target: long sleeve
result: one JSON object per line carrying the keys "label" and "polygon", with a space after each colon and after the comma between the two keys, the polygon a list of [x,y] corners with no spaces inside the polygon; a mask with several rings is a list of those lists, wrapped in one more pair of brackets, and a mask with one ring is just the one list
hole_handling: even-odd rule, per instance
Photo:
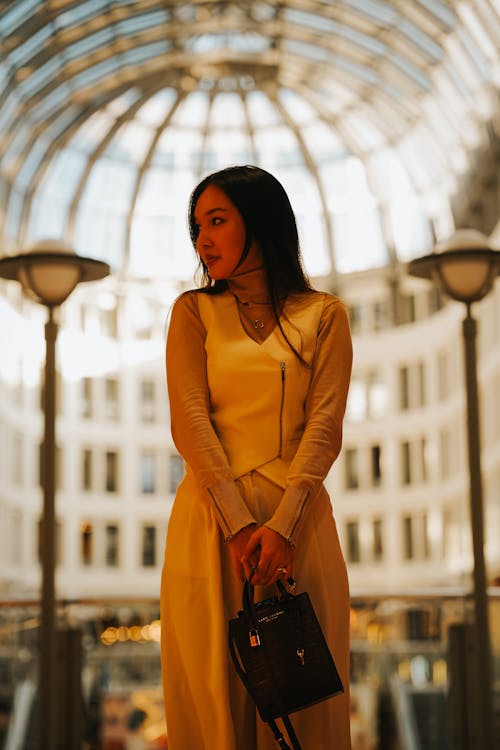
{"label": "long sleeve", "polygon": [[305,406],[305,429],[296,454],[289,468],[286,487],[282,500],[272,517],[266,524],[293,543],[308,505],[313,499],[340,451],[342,442],[342,429],[352,365],[352,345],[347,313],[343,304],[338,298],[327,296],[319,324],[317,343],[312,365],[312,375]]}
{"label": "long sleeve", "polygon": [[173,307],[167,340],[166,355],[167,381],[170,405],[172,437],[179,452],[191,469],[202,488],[208,493],[225,539],[229,539],[245,526],[255,522],[235,484],[227,457],[211,423],[205,347],[206,332],[198,312],[198,292],[188,292],[178,298]]}

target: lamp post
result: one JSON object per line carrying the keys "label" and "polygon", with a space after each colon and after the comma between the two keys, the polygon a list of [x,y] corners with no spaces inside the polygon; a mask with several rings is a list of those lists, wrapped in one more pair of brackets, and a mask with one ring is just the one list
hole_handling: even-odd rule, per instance
{"label": "lamp post", "polygon": [[55,585],[55,426],[56,383],[55,354],[58,327],[54,314],[56,308],[66,300],[80,282],[93,281],[103,278],[111,272],[107,263],[79,256],[61,240],[43,240],[34,245],[28,252],[0,259],[0,278],[19,281],[29,296],[47,307],[48,313],[45,329],[46,348],[43,404],[44,418],[44,434],[42,448],[42,477],[43,503],[41,525],[41,621],[39,647],[40,652],[38,697],[39,705],[39,746],[45,750],[55,750],[57,743],[57,708],[58,698],[56,690],[56,608]]}
{"label": "lamp post", "polygon": [[464,363],[466,387],[470,517],[473,555],[474,641],[474,682],[473,693],[476,707],[475,724],[478,742],[477,747],[483,750],[490,750],[493,746],[492,688],[491,659],[484,549],[484,525],[481,465],[479,401],[478,395],[476,346],[477,324],[471,313],[471,303],[481,300],[489,293],[500,270],[500,251],[492,249],[487,237],[481,233],[471,229],[460,229],[445,242],[437,244],[433,253],[413,260],[409,263],[408,271],[410,275],[434,281],[454,300],[463,302],[466,306],[466,316],[463,321]]}

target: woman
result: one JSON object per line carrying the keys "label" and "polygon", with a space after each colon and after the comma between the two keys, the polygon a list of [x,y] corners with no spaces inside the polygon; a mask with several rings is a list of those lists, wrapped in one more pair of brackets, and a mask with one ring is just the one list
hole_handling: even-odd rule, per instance
{"label": "woman", "polygon": [[344,694],[293,715],[293,724],[300,741],[310,750],[349,750],[348,582],[329,499],[322,482],[341,448],[342,424],[352,364],[352,349],[346,310],[338,298],[312,290],[302,270],[295,218],[284,188],[271,174],[254,166],[228,168],[206,177],[192,192],[189,211],[190,234],[202,267],[202,287],[179,296],[174,306],[168,335],[166,360],[173,440],[186,463],[186,474],[178,489],[169,524],[162,582],[162,653],[167,724],[171,750],[272,750],[276,744],[269,727],[262,723],[228,659],[227,622],[241,607],[242,580],[253,574],[256,601],[272,593],[267,588],[280,577],[295,576],[298,590],[308,590],[346,689]]}

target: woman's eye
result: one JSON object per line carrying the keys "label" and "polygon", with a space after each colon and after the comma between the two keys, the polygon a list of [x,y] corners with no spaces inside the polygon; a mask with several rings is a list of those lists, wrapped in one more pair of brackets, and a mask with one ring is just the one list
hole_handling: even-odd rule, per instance
{"label": "woman's eye", "polygon": [[213,217],[212,222],[212,224],[216,226],[222,223],[223,223],[223,219],[220,217]]}

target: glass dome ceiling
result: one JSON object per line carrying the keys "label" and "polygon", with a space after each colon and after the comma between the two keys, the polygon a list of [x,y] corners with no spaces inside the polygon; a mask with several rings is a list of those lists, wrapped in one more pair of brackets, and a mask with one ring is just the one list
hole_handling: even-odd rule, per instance
{"label": "glass dome ceiling", "polygon": [[481,154],[498,153],[500,58],[500,7],[497,0],[450,1],[306,0],[225,2],[158,0],[19,0],[0,4],[0,187],[2,198],[0,253],[12,252],[42,237],[64,237],[82,254],[105,259],[123,276],[192,280],[194,261],[186,226],[186,205],[191,188],[206,173],[233,163],[256,163],[275,173],[288,190],[298,219],[308,273],[335,281],[337,274],[397,263],[427,251],[434,238],[450,233],[457,221],[452,205]]}

